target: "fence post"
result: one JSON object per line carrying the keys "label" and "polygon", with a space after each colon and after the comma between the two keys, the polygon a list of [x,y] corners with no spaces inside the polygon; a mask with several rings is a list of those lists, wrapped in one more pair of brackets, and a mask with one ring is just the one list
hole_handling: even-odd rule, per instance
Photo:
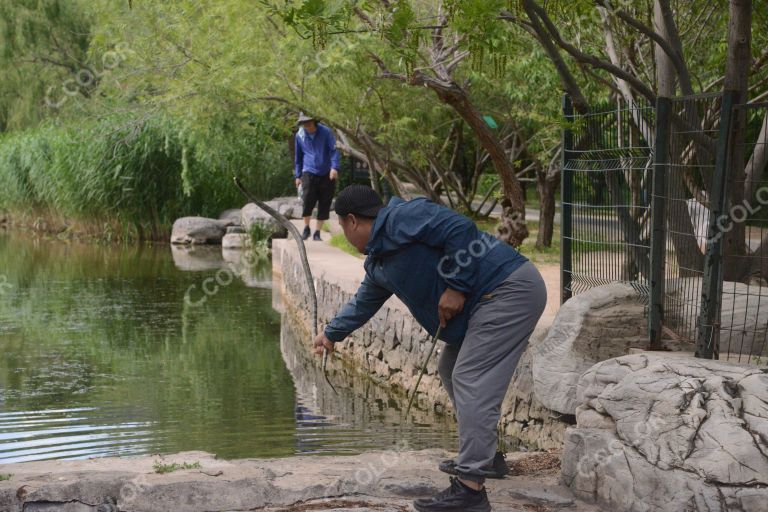
{"label": "fence post", "polygon": [[569,164],[573,157],[572,151],[574,144],[574,139],[571,125],[574,119],[573,108],[570,96],[566,94],[563,97],[563,111],[566,123],[562,133],[562,143],[563,147],[562,156],[561,189],[561,304],[568,300],[572,295],[572,207],[573,185],[573,174]]}
{"label": "fence post", "polygon": [[669,147],[672,101],[668,98],[659,96],[656,103],[656,115],[654,161],[652,180],[652,198],[651,202],[652,228],[650,255],[650,292],[649,329],[649,350],[661,350],[662,327],[664,318],[665,275],[666,259],[666,175],[668,171],[669,155]]}
{"label": "fence post", "polygon": [[698,325],[695,357],[713,359],[719,359],[720,319],[720,311],[722,288],[723,233],[719,230],[720,220],[730,217],[725,213],[728,205],[727,192],[728,158],[730,145],[732,113],[738,95],[737,91],[723,91],[720,125],[716,148],[716,158],[710,197],[710,213],[707,243],[707,249],[704,260],[704,273],[702,287],[700,313]]}

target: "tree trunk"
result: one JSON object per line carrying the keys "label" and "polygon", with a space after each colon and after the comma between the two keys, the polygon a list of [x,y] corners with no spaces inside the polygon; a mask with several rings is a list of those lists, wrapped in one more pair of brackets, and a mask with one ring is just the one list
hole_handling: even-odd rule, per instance
{"label": "tree trunk", "polygon": [[[663,50],[659,44],[654,44],[654,52],[656,67],[657,95],[667,97],[674,97],[676,91],[675,68],[669,55]],[[653,23],[654,29],[666,41],[670,40],[665,21],[663,9],[660,0],[654,0],[654,18]]]}
{"label": "tree trunk", "polygon": [[539,249],[551,247],[554,228],[554,219],[556,207],[555,200],[555,193],[560,181],[560,172],[558,166],[553,169],[545,170],[538,164],[536,171],[536,186],[538,195],[540,200],[539,219],[539,229],[535,247]]}
{"label": "tree trunk", "polygon": [[[683,192],[686,188],[681,171],[668,172],[668,181],[667,190],[670,195],[668,205],[666,224],[668,233],[675,251],[680,277],[688,277],[697,275],[703,268],[703,255],[699,247],[692,221]],[[657,95],[670,98],[676,96],[676,70],[669,56],[658,44],[654,44],[654,52],[656,64]],[[664,17],[664,9],[659,0],[654,0],[654,28],[666,41],[670,42],[670,37]],[[683,145],[678,144],[670,146],[672,150]]]}
{"label": "tree trunk", "polygon": [[[737,91],[736,104],[747,101],[748,76],[751,64],[751,20],[752,4],[751,0],[731,0],[729,10],[728,50],[727,55],[724,89]],[[744,145],[746,134],[746,109],[735,109],[729,140],[730,154],[727,179],[727,183],[731,184],[729,192],[730,205],[738,205],[744,201],[744,187],[746,176],[744,172],[745,151]],[[753,272],[749,269],[750,263],[755,265],[755,271],[759,271],[760,261],[751,262],[762,258],[742,258],[747,252],[745,224],[733,222],[733,227],[724,238],[724,279],[729,281],[744,280]]]}
{"label": "tree trunk", "polygon": [[[497,230],[497,236],[502,240],[517,248],[529,234],[525,221],[525,210],[524,199],[520,183],[516,176],[514,167],[504,150],[499,140],[485,121],[480,113],[466,96],[466,92],[457,86],[447,88],[431,86],[441,100],[452,107],[467,123],[477,137],[481,145],[488,153],[501,181],[503,198],[501,201],[502,213]],[[427,81],[426,86],[432,85]]]}

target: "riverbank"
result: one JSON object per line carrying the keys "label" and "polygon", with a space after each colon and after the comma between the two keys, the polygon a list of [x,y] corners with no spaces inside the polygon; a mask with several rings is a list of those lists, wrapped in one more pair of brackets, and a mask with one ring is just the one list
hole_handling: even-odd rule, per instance
{"label": "riverbank", "polygon": [[158,242],[167,241],[170,236],[170,227],[166,230],[144,231],[140,232],[136,227],[122,223],[117,219],[105,218],[75,219],[44,209],[35,210],[0,211],[0,230],[4,230],[14,233],[27,234],[31,236],[67,241],[78,241],[95,243],[144,242]]}
{"label": "riverbank", "polygon": [[[448,485],[447,476],[437,470],[437,463],[451,454],[437,450],[413,451],[400,448],[342,457],[297,457],[278,459],[221,460],[206,452],[188,452],[163,456],[94,459],[77,461],[50,461],[0,466],[0,474],[10,478],[0,481],[0,510],[7,512],[37,512],[57,510],[83,512],[204,512],[260,510],[295,512],[312,510],[370,512],[399,512],[409,510],[413,498],[433,495]],[[558,484],[559,460],[549,454],[515,453],[507,458],[514,472],[507,479],[488,482],[489,498],[496,512],[548,512],[566,508],[572,512],[596,512],[601,509],[574,499],[570,491]]]}

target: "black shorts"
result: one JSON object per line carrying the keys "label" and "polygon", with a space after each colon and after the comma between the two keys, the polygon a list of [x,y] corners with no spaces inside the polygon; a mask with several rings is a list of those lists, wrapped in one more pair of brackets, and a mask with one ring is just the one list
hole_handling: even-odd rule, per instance
{"label": "black shorts", "polygon": [[301,176],[303,192],[302,198],[303,202],[303,209],[302,216],[307,217],[311,216],[316,203],[318,207],[317,220],[326,220],[329,218],[330,208],[335,190],[335,181],[330,179],[329,175],[319,176],[305,171]]}

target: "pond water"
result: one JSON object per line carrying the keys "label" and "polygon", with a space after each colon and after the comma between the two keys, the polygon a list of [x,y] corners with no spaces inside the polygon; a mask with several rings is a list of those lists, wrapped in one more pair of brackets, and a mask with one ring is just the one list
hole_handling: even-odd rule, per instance
{"label": "pond water", "polygon": [[244,265],[237,252],[223,259],[220,247],[173,252],[168,246],[116,247],[39,240],[0,232],[0,463],[203,450],[229,458],[351,453],[406,442],[410,448],[456,447],[455,425],[451,418],[418,410],[415,423],[401,421],[406,401],[333,362],[331,376],[339,392],[336,396],[324,382],[316,361],[308,355],[290,322],[272,308],[271,265],[266,259],[253,266]]}

